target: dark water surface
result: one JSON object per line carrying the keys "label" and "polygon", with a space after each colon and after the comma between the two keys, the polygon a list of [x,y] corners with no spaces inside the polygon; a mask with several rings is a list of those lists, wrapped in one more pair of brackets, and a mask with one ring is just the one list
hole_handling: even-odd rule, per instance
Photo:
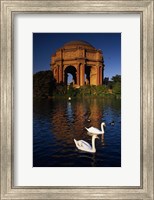
{"label": "dark water surface", "polygon": [[[33,166],[36,167],[121,167],[121,101],[116,99],[100,99],[74,99],[70,101],[64,99],[48,100],[35,100],[33,104]],[[89,153],[83,152],[77,149],[74,143],[74,138],[77,140],[83,139],[91,144],[91,136],[88,135],[85,127],[93,126],[100,129],[100,125],[103,120],[106,123],[105,134],[99,136],[100,140],[96,139],[96,153]],[[113,126],[109,123],[113,121],[115,122]]]}

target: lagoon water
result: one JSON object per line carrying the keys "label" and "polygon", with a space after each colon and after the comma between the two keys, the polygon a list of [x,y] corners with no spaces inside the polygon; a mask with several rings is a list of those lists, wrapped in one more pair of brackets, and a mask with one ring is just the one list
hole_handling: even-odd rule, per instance
{"label": "lagoon water", "polygon": [[[33,103],[33,167],[121,167],[121,100],[112,98],[113,99],[107,98],[106,99],[100,98],[87,98],[85,99],[73,99],[69,101],[65,99],[35,100]],[[103,120],[106,123],[105,134],[99,136],[99,139],[96,139],[96,153],[89,153],[81,151],[77,149],[74,143],[74,138],[77,140],[83,139],[91,144],[91,136],[88,135],[85,127],[93,126],[100,129],[100,125]],[[114,120],[114,125],[109,124]]]}

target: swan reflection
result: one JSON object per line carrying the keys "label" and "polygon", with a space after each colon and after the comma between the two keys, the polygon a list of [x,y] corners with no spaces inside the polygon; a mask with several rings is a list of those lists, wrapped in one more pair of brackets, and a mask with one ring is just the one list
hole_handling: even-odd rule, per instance
{"label": "swan reflection", "polygon": [[[33,138],[34,143],[33,148],[33,166],[38,167],[107,167],[121,167],[121,124],[116,122],[121,121],[121,105],[119,99],[116,103],[115,99],[111,100],[97,99],[90,99],[74,99],[70,101],[63,99],[52,99],[48,101],[38,101],[34,103]],[[79,151],[76,147],[74,142],[74,138],[77,140],[83,140],[87,142],[91,145],[92,143],[92,138],[87,133],[85,127],[96,127],[100,129],[100,125],[102,121],[105,121],[107,125],[107,130],[106,128],[105,133],[97,136],[101,139],[95,141],[96,153],[90,153],[83,151]],[[116,118],[114,127],[108,124],[114,119]],[[91,119],[90,123],[87,119]],[[105,145],[106,142],[109,145]]]}
{"label": "swan reflection", "polygon": [[103,146],[105,146],[105,141],[104,134],[102,134],[101,137],[101,141]]}

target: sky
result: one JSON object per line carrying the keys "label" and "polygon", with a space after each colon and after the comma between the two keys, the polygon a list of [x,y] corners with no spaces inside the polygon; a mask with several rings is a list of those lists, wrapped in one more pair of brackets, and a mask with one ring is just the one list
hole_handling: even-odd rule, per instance
{"label": "sky", "polygon": [[104,70],[104,77],[109,77],[110,79],[117,74],[121,76],[121,33],[33,33],[33,71],[34,75],[37,72],[41,71],[50,70],[50,68],[51,56],[55,53],[57,49],[63,47],[64,44],[71,41],[78,40],[83,40],[89,43],[97,49],[101,49],[103,53],[105,67]]}

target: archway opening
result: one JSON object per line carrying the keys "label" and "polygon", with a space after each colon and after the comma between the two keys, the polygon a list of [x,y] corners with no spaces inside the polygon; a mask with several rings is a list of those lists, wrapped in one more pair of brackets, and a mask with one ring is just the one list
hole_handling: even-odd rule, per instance
{"label": "archway opening", "polygon": [[66,66],[65,73],[65,78],[64,78],[66,86],[67,85],[72,84],[73,85],[77,84],[77,79],[76,75],[77,71],[75,67],[73,66],[68,66],[67,68]]}
{"label": "archway opening", "polygon": [[71,73],[67,73],[67,83],[68,85],[73,84],[73,75]]}
{"label": "archway opening", "polygon": [[87,85],[91,84],[90,81],[91,67],[92,66],[86,66],[85,69],[85,84]]}

